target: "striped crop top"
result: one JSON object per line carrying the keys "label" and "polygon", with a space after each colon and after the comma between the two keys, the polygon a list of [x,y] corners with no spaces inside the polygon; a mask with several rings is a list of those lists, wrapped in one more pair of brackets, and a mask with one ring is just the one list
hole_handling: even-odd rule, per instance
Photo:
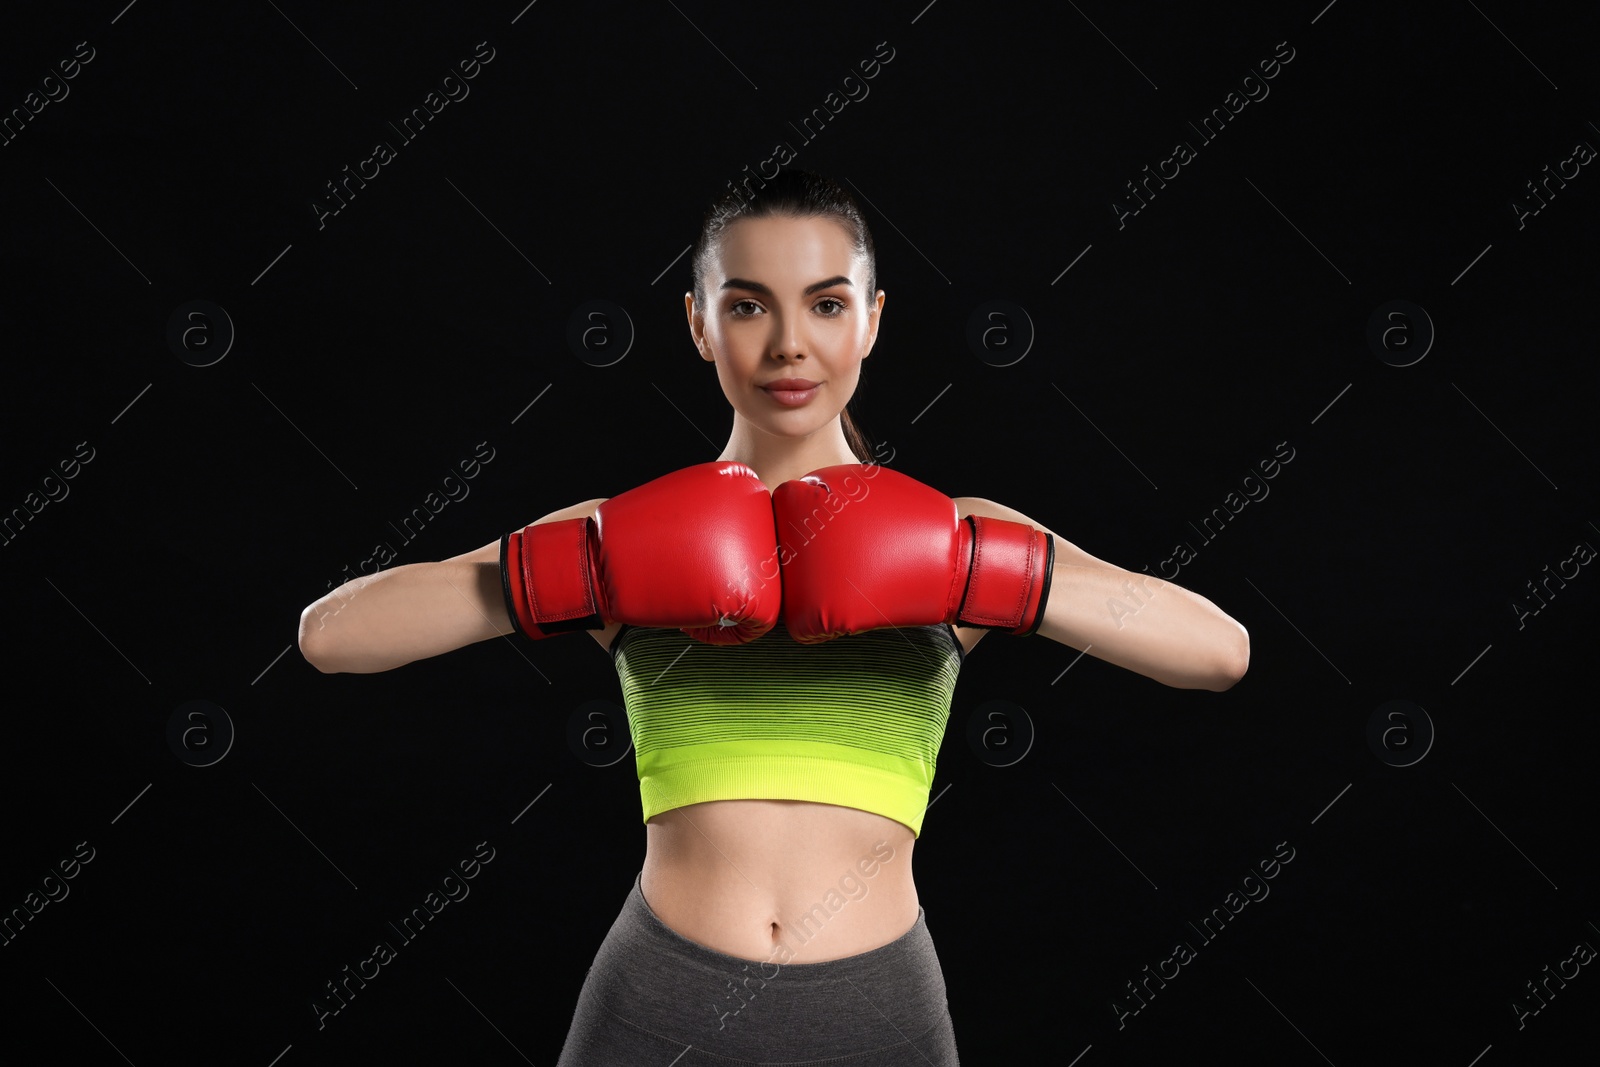
{"label": "striped crop top", "polygon": [[878,813],[920,832],[964,651],[950,625],[877,629],[807,646],[792,640],[782,622],[755,642],[724,646],[699,642],[678,630],[623,626],[612,641],[612,657],[620,678],[636,758],[644,820],[681,806],[722,799],[790,799],[834,804]]}

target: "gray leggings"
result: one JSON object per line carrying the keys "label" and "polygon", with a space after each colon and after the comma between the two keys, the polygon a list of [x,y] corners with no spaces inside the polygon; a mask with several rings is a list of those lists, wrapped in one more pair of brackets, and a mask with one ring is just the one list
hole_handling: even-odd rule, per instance
{"label": "gray leggings", "polygon": [[848,1067],[956,1067],[958,1060],[944,981],[922,908],[908,933],[879,948],[837,960],[802,964],[755,961],[727,955],[685,938],[666,926],[645,902],[637,875],[625,904],[600,947],[585,980],[557,1067],[726,1067],[733,1064]]}

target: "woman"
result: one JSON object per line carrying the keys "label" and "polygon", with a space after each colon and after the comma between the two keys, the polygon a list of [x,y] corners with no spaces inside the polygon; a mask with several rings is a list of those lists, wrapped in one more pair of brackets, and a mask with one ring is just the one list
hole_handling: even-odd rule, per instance
{"label": "woman", "polygon": [[[956,1064],[956,1050],[943,979],[912,877],[912,853],[958,666],[993,626],[938,625],[844,628],[847,636],[817,630],[798,640],[781,621],[756,639],[704,644],[705,633],[606,622],[590,632],[617,664],[633,728],[647,822],[647,851],[642,870],[589,972],[559,1064]],[[717,462],[742,465],[777,502],[810,473],[850,464],[886,509],[890,483],[934,493],[878,466],[846,410],[878,333],[886,294],[876,288],[874,243],[851,195],[826,178],[790,170],[746,200],[730,191],[705,215],[685,304],[691,336],[734,409],[732,433]],[[1098,560],[1018,512],[980,498],[956,498],[955,511],[1048,540],[1046,597],[1024,629],[1176,687],[1225,690],[1243,675],[1249,658],[1247,632],[1205,598]],[[502,578],[504,538],[450,560],[399,567],[361,580],[357,596],[341,590],[339,616],[313,631],[322,601],[305,609],[301,650],[322,671],[378,671],[517,630],[520,605]],[[697,701],[755,752],[745,777],[689,784],[656,762],[698,740],[676,735]],[[840,744],[827,781],[794,770],[790,738],[761,736],[772,722]],[[604,499],[545,515],[535,526],[596,516]],[[1132,620],[1107,607],[1129,599],[1128,582],[1142,591]],[[787,621],[797,586],[786,569],[780,582]],[[848,760],[861,754],[872,766],[851,778]],[[804,685],[782,685],[786,671],[805,671]],[[895,521],[892,512],[873,513],[872,524]],[[866,526],[864,503],[851,520]]]}

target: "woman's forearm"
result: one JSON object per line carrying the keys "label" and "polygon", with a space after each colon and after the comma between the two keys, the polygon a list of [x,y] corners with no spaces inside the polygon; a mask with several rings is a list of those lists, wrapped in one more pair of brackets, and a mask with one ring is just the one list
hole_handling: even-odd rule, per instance
{"label": "woman's forearm", "polygon": [[1089,654],[1173,687],[1224,691],[1244,675],[1249,663],[1249,636],[1244,627],[1203,596],[1148,574],[1136,574],[1110,566],[1081,566],[1056,563],[1045,617],[1037,633],[1077,649],[1088,648]]}
{"label": "woman's forearm", "polygon": [[323,672],[377,673],[513,631],[504,606],[498,563],[454,559],[400,566],[352,580],[308,605],[300,615],[299,646],[307,661]]}

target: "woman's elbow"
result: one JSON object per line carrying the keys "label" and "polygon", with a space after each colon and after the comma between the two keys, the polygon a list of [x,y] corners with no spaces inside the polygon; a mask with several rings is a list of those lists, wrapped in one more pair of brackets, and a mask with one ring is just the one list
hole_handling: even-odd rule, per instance
{"label": "woman's elbow", "polygon": [[1218,672],[1216,683],[1209,688],[1216,692],[1223,692],[1235,685],[1247,673],[1250,659],[1250,645],[1248,632],[1240,625],[1238,637],[1223,665]]}
{"label": "woman's elbow", "polygon": [[309,606],[302,611],[299,623],[298,646],[303,658],[320,672],[326,674],[339,673],[343,668],[337,663],[330,639],[331,635],[318,608],[318,602]]}

